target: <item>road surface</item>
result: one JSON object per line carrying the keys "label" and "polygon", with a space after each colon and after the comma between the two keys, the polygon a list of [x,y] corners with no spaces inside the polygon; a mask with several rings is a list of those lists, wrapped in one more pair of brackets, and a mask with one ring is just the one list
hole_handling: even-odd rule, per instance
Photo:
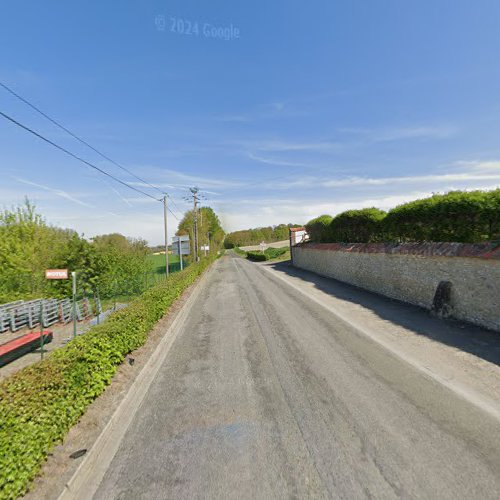
{"label": "road surface", "polygon": [[393,353],[275,276],[262,266],[228,255],[218,261],[201,288],[187,319],[148,390],[94,494],[95,499],[290,498],[500,498],[500,424],[495,415],[478,407]]}

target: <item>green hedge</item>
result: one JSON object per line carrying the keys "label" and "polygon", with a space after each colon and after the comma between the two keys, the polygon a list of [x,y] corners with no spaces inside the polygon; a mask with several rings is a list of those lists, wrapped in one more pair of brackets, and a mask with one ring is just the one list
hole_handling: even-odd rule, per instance
{"label": "green hedge", "polygon": [[457,191],[448,193],[444,195],[435,195],[429,198],[418,200],[398,206],[389,212],[384,222],[384,231],[394,239],[405,241],[434,241],[477,242],[500,239],[500,189],[487,192],[483,191],[463,192]]}
{"label": "green hedge", "polygon": [[275,259],[283,255],[288,251],[288,247],[274,248],[271,247],[266,249],[263,253],[259,251],[252,251],[246,252],[247,259],[255,261],[265,261]]}
{"label": "green hedge", "polygon": [[269,260],[269,257],[268,257],[263,253],[259,251],[248,251],[247,254],[247,259],[254,261],[264,261]]}
{"label": "green hedge", "polygon": [[376,208],[366,208],[366,209],[346,211],[340,214],[331,221],[329,232],[333,241],[356,242],[366,243],[383,239],[383,232],[382,223],[387,213]]}
{"label": "green hedge", "polygon": [[333,218],[328,215],[322,215],[308,222],[305,226],[311,240],[318,242],[327,242],[331,241],[330,228]]}
{"label": "green hedge", "polygon": [[380,210],[373,208],[343,212],[328,222],[328,216],[322,216],[310,221],[306,227],[312,241],[321,242],[360,242],[395,241],[403,242],[412,241],[461,242],[474,243],[484,241],[492,241],[500,239],[500,188],[492,191],[475,191],[467,192],[455,191],[418,200],[395,207],[386,214]]}
{"label": "green hedge", "polygon": [[111,315],[108,320],[56,351],[44,361],[36,363],[22,370],[0,383],[0,498],[14,498],[26,492],[30,482],[36,475],[51,449],[62,440],[68,431],[79,419],[91,402],[103,392],[127,354],[144,344],[150,330],[188,286],[192,284],[214,259],[207,258],[183,271],[172,275],[165,281],[146,292],[127,307]]}

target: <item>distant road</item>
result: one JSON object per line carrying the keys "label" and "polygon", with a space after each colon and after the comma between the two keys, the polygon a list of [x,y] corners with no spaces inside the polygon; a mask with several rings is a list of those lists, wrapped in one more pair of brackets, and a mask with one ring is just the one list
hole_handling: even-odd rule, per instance
{"label": "distant road", "polygon": [[[266,247],[277,248],[288,247],[290,244],[289,240],[285,240],[285,241],[274,242],[270,243],[266,243]],[[260,245],[251,245],[253,246],[248,246],[240,247],[242,250],[247,251],[261,250],[261,249]]]}
{"label": "distant road", "polygon": [[[106,470],[93,498],[100,499],[170,499],[370,498],[500,499],[500,425],[496,403],[500,397],[500,378],[496,362],[500,341],[493,335],[478,329],[477,357],[426,335],[462,334],[467,351],[470,341],[459,327],[428,318],[426,313],[334,283],[332,293],[328,280],[290,271],[283,265],[266,266],[228,255],[219,260],[207,278],[185,322],[145,396],[110,463],[95,462],[96,470]],[[368,316],[374,332],[378,329],[405,352],[423,356],[422,368],[391,351],[319,303],[331,299],[338,303],[339,311],[351,310],[353,321]],[[466,392],[462,377],[476,378],[486,395]],[[410,323],[418,335],[403,332]],[[456,370],[456,376],[440,370]],[[497,400],[487,402],[488,393]]]}

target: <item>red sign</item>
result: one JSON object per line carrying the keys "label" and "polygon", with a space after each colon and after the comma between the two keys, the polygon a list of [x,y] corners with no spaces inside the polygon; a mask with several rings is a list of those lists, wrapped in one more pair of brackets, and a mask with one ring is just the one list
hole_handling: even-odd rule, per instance
{"label": "red sign", "polygon": [[45,271],[45,275],[46,279],[57,280],[61,280],[68,279],[68,270],[66,269],[50,269]]}

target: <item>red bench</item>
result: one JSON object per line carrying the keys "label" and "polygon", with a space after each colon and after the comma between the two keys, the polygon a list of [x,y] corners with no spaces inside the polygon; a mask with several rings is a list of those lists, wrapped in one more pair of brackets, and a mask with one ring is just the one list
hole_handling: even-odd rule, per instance
{"label": "red bench", "polygon": [[27,353],[32,351],[40,347],[40,336],[43,335],[43,341],[44,345],[51,342],[53,338],[53,331],[45,330],[41,332],[32,332],[12,340],[4,344],[0,345],[0,367],[5,365],[22,356]]}

